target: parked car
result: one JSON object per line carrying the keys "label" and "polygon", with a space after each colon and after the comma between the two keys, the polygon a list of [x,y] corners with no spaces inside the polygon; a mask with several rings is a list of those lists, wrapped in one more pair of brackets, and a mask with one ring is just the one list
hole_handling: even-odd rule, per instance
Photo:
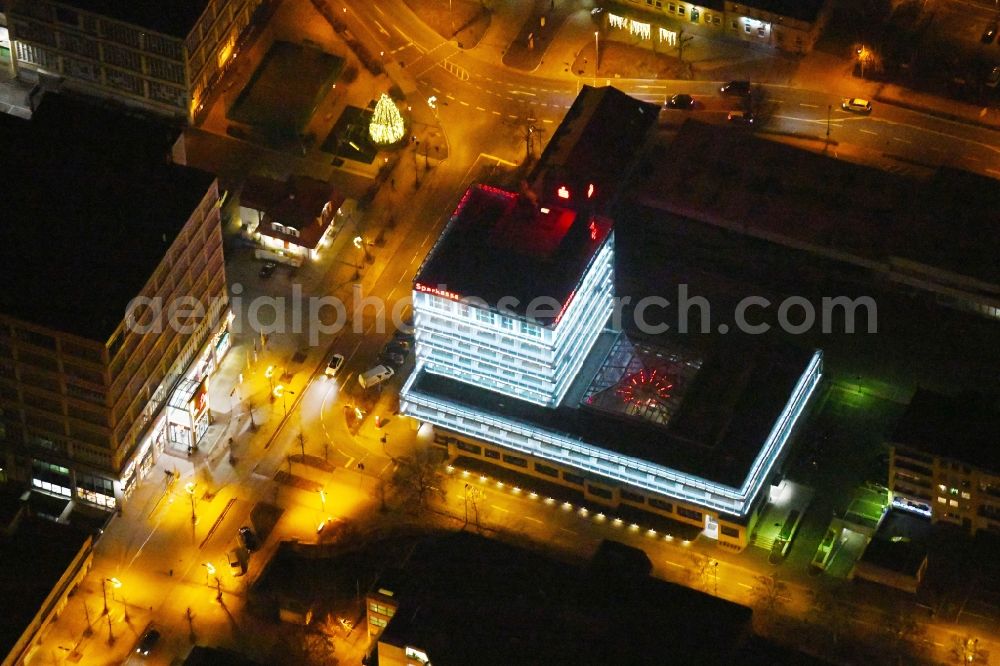
{"label": "parked car", "polygon": [[988,87],[995,88],[1000,84],[1000,66],[994,66],[991,71],[987,77],[986,84]]}
{"label": "parked car", "polygon": [[859,98],[844,98],[841,106],[843,110],[856,113],[866,114],[871,112],[872,108],[871,102],[865,99]]}
{"label": "parked car", "polygon": [[410,332],[406,332],[398,329],[394,332],[393,337],[394,340],[399,342],[412,343],[414,339],[414,335],[411,327]]}
{"label": "parked car", "polygon": [[241,576],[247,573],[248,555],[245,548],[240,547],[231,549],[227,554],[227,558],[234,576]]}
{"label": "parked car", "polygon": [[398,351],[388,349],[384,349],[380,356],[380,360],[384,361],[390,365],[398,367],[403,365],[406,359],[404,355]]}
{"label": "parked car", "polygon": [[690,110],[694,108],[695,104],[694,98],[688,94],[675,94],[666,102],[666,108],[675,109]]}
{"label": "parked car", "polygon": [[735,124],[750,126],[754,124],[755,118],[753,113],[746,111],[730,111],[727,116],[727,120],[732,123]]}
{"label": "parked car", "polygon": [[244,526],[239,528],[238,533],[238,538],[241,545],[244,548],[249,552],[253,552],[260,548],[260,542],[257,536],[250,527]]}
{"label": "parked car", "polygon": [[363,373],[359,374],[358,379],[360,385],[366,389],[379,384],[391,378],[394,374],[394,370],[390,367],[388,367],[383,364],[380,364]]}
{"label": "parked car", "polygon": [[993,22],[987,26],[982,35],[981,39],[984,44],[988,44],[992,42],[996,36],[1000,27],[997,22]]}
{"label": "parked car", "polygon": [[331,357],[325,370],[325,376],[334,377],[340,370],[345,360],[343,355],[335,352]]}
{"label": "parked car", "polygon": [[746,97],[751,94],[751,83],[747,80],[734,80],[723,85],[720,89],[720,93],[725,96],[731,96]]}
{"label": "parked car", "polygon": [[271,277],[276,269],[277,263],[273,261],[266,261],[261,268],[258,275],[261,279],[267,279]]}
{"label": "parked car", "polygon": [[160,632],[154,628],[148,628],[141,638],[136,648],[136,653],[147,657],[155,647],[160,638]]}

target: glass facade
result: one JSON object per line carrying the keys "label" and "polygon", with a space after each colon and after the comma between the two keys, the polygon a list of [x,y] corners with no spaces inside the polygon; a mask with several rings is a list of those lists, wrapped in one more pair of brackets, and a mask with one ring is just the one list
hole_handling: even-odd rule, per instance
{"label": "glass facade", "polygon": [[611,314],[613,307],[613,236],[609,236],[602,248],[597,252],[555,324],[549,327],[542,327],[520,318],[516,327],[511,312],[500,315],[486,308],[454,301],[440,295],[414,290],[413,297],[416,332],[416,353],[418,361],[427,372],[446,376],[544,406],[558,405]]}

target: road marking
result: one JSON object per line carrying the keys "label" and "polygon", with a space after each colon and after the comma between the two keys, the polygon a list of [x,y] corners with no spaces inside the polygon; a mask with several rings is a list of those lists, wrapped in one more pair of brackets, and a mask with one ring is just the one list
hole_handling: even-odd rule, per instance
{"label": "road marking", "polygon": [[458,102],[462,105],[467,107],[470,106],[469,103],[463,100],[461,100]]}
{"label": "road marking", "polygon": [[526,520],[540,524],[544,524],[543,521],[539,520],[539,519],[527,516],[524,516],[525,520]]}
{"label": "road marking", "polygon": [[508,114],[508,116],[507,117],[511,119],[517,119],[517,116],[513,114]]}
{"label": "road marking", "polygon": [[483,107],[478,106],[474,108],[478,111],[485,111],[485,108]]}
{"label": "road marking", "polygon": [[499,111],[493,110],[490,112],[495,115],[500,116],[501,114]]}
{"label": "road marking", "polygon": [[858,128],[860,132],[872,135],[878,135],[878,133],[870,130],[862,129]]}
{"label": "road marking", "polygon": [[969,155],[964,158],[969,161],[974,161],[976,162],[981,161],[981,158],[974,156]]}
{"label": "road marking", "polygon": [[350,468],[355,459],[353,456],[349,458],[349,460],[345,463],[344,467],[346,468]]}
{"label": "road marking", "polygon": [[574,535],[578,535],[578,532],[568,529],[569,528],[559,527],[560,530]]}
{"label": "road marking", "polygon": [[550,119],[543,119],[542,121],[543,123],[552,124],[554,121]]}
{"label": "road marking", "polygon": [[515,90],[511,90],[511,94],[515,95],[519,95],[536,96],[536,94],[531,92]]}
{"label": "road marking", "polygon": [[895,137],[893,137],[892,140],[898,142],[908,144],[912,144],[912,141]]}
{"label": "road marking", "polygon": [[497,162],[505,165],[511,167],[515,167],[518,165],[516,163],[512,162],[491,154],[481,153],[481,156],[487,159],[493,160]]}
{"label": "road marking", "polygon": [[389,32],[376,20],[375,19],[374,23],[383,34],[388,37],[391,36]]}
{"label": "road marking", "polygon": [[817,105],[805,103],[799,103],[799,107],[800,106],[808,108],[819,108],[819,106]]}
{"label": "road marking", "polygon": [[456,99],[453,95],[449,94],[446,94],[446,97],[450,100],[454,101]]}
{"label": "road marking", "polygon": [[668,560],[664,560],[666,564],[680,568],[686,568],[682,565]]}
{"label": "road marking", "polygon": [[378,4],[373,4],[373,6],[378,13],[383,16],[384,16],[384,14],[383,10],[379,8]]}
{"label": "road marking", "polygon": [[737,584],[742,587],[744,587],[748,589],[752,589],[752,587],[748,584],[742,582],[738,582]]}
{"label": "road marking", "polygon": [[992,169],[988,168],[984,171],[995,174],[1000,175],[1000,170]]}
{"label": "road marking", "polygon": [[494,509],[505,512],[509,512],[509,509],[504,508],[494,504],[489,505]]}

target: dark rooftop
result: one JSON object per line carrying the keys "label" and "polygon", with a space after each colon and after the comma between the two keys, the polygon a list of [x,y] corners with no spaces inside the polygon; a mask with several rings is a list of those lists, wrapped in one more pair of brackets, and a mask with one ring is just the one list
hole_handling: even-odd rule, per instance
{"label": "dark rooftop", "polygon": [[[524,317],[531,301],[539,297],[551,297],[564,307],[611,228],[611,220],[599,217],[590,218],[569,208],[552,204],[538,207],[529,196],[516,194],[485,185],[475,185],[466,192],[441,236],[426,258],[414,281],[416,290],[449,292],[453,296],[481,299],[494,308],[502,297],[511,296],[519,301],[510,310]],[[553,312],[551,317],[539,317],[540,323],[546,324],[554,320],[557,313]]]}
{"label": "dark rooftop", "polygon": [[758,9],[810,22],[814,21],[817,17],[826,0],[751,0],[742,3],[749,8]]}
{"label": "dark rooftop", "polygon": [[34,517],[24,517],[12,536],[0,538],[0,560],[3,564],[0,574],[0,597],[11,601],[4,604],[4,621],[0,623],[0,654],[9,655],[15,643],[41,608],[44,601],[80,550],[88,537],[86,533],[65,525]]}
{"label": "dark rooftop", "polygon": [[138,295],[157,267],[167,249],[206,194],[215,177],[196,169],[168,163],[169,150],[178,132],[173,127],[91,105],[86,102],[48,94],[30,121],[0,113],[0,160],[18,167],[9,171],[0,200],[5,219],[0,231],[0,262],[5,268],[3,285],[0,289],[0,313],[104,343],[123,318],[128,301]]}
{"label": "dark rooftop", "polygon": [[918,389],[891,436],[891,443],[903,446],[970,465],[996,473],[1000,473],[1000,450],[997,446],[997,432],[1000,427],[1000,412],[995,405],[978,396],[969,394],[947,395],[924,389]]}
{"label": "dark rooftop", "polygon": [[860,561],[879,568],[910,576],[916,576],[928,553],[927,547],[931,526],[926,519],[893,510],[886,515],[861,557]]}
{"label": "dark rooftop", "polygon": [[861,266],[911,260],[939,271],[932,278],[997,295],[1000,290],[999,236],[993,232],[1000,201],[1000,188],[994,179],[942,167],[932,179],[909,178],[836,159],[727,128],[687,120],[671,143],[650,151],[647,162],[649,175],[637,189],[638,201],[645,206],[816,253],[829,254]]}
{"label": "dark rooftop", "polygon": [[[589,384],[594,373],[581,372],[560,408],[547,408],[438,375],[421,371],[412,387],[415,391],[429,393],[483,412],[522,421],[535,426],[562,433],[613,452],[643,460],[739,489],[813,353],[785,344],[767,344],[758,338],[718,338],[702,355],[703,363],[690,383],[677,411],[665,425],[626,415],[619,417],[569,401],[569,396],[582,394],[579,386]],[[672,353],[681,348],[668,335],[648,341]],[[595,354],[606,354],[609,346],[597,345],[583,368],[589,367]]]}
{"label": "dark rooftop", "polygon": [[[554,666],[562,664],[663,664],[665,654],[675,663],[729,664],[750,635],[751,609],[691,589],[645,576],[649,558],[640,550],[620,546],[601,549],[605,554],[615,550],[615,557],[595,559],[590,567],[581,568],[464,531],[420,542],[404,567],[410,583],[398,596],[401,605],[380,638],[386,644],[420,648],[436,666],[510,664],[529,662]],[[602,566],[610,561],[629,564],[626,570]],[[623,556],[622,549],[633,550],[635,555]]]}
{"label": "dark rooftop", "polygon": [[[246,179],[240,197],[240,205],[263,212],[265,216],[259,232],[311,249],[315,249],[336,212],[344,202],[345,197],[337,193],[333,187],[319,180],[308,177],[293,175],[285,182],[262,176],[251,176]],[[299,236],[293,236],[273,230],[270,226],[271,221],[298,230]],[[325,217],[323,213],[326,203],[330,203],[330,211]]]}
{"label": "dark rooftop", "polygon": [[[640,101],[610,86],[596,88],[584,85],[552,136],[528,179],[543,202],[559,198],[558,189],[566,186],[564,203],[580,210],[602,210],[628,182],[626,174],[635,161],[635,155],[645,142],[648,129],[656,123],[659,112],[658,105]],[[587,193],[592,184],[594,191]]]}
{"label": "dark rooftop", "polygon": [[202,646],[195,646],[191,651],[183,663],[183,666],[259,666],[259,662],[251,660],[235,652],[222,648],[217,648]]}
{"label": "dark rooftop", "polygon": [[158,2],[151,2],[147,0],[59,0],[67,4],[85,10],[168,35],[180,38],[186,38],[208,5],[210,0],[162,0]]}

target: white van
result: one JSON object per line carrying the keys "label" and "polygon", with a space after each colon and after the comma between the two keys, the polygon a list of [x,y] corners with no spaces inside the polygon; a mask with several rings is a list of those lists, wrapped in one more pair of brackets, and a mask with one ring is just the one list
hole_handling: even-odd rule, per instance
{"label": "white van", "polygon": [[379,384],[391,378],[394,374],[394,370],[384,365],[378,365],[363,373],[359,374],[358,379],[360,385],[366,389]]}

